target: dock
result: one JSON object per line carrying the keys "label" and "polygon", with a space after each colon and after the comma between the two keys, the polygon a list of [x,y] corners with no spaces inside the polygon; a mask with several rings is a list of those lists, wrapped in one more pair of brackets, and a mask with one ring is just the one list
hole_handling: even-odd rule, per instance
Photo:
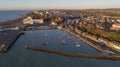
{"label": "dock", "polygon": [[67,52],[65,52],[54,50],[47,49],[39,48],[31,46],[25,46],[26,49],[34,50],[39,51],[50,53],[55,54],[66,56],[80,58],[91,58],[100,59],[113,60],[120,60],[120,57],[118,56],[106,56],[94,54],[79,54]]}
{"label": "dock", "polygon": [[22,33],[23,32],[19,31],[13,30],[15,31],[11,30],[13,31],[5,31],[6,34],[1,38],[0,43],[0,53],[6,52],[13,44]]}

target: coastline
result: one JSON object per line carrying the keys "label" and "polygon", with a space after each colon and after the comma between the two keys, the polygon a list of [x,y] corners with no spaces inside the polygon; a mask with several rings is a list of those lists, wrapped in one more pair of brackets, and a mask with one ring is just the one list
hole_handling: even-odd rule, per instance
{"label": "coastline", "polygon": [[15,18],[17,19],[8,20],[1,22],[0,21],[0,25],[6,25],[13,24],[21,22],[21,20],[24,18]]}
{"label": "coastline", "polygon": [[[72,35],[76,37],[78,39],[82,41],[92,47],[101,52],[106,52],[112,54],[116,54],[112,51],[108,50],[106,50],[97,44],[101,44],[97,42],[92,40],[90,42],[90,39],[85,37],[81,35],[79,35],[79,37],[74,33],[66,29],[63,29],[68,32]],[[89,39],[89,40],[88,41],[88,39]],[[92,41],[94,42],[91,42]]]}

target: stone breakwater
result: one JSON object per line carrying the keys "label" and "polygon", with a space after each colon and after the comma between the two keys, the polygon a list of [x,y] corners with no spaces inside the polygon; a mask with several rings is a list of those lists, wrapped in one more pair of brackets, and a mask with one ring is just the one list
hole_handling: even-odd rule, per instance
{"label": "stone breakwater", "polygon": [[22,33],[21,31],[7,31],[9,32],[5,32],[8,34],[3,37],[2,38],[0,41],[0,53],[6,52],[13,44],[18,38]]}
{"label": "stone breakwater", "polygon": [[39,48],[31,46],[25,46],[26,49],[29,49],[39,51],[50,53],[56,54],[60,55],[73,57],[82,58],[92,58],[101,59],[114,60],[120,60],[120,57],[114,56],[105,56],[92,54],[79,54],[66,52],[59,51],[47,49]]}

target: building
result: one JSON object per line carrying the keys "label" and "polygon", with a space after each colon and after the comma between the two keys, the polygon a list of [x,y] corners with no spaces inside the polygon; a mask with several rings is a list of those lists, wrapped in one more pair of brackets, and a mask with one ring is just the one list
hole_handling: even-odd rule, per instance
{"label": "building", "polygon": [[120,22],[120,20],[118,19],[115,21]]}
{"label": "building", "polygon": [[57,25],[58,24],[54,22],[50,23],[53,25]]}
{"label": "building", "polygon": [[0,30],[19,30],[19,26],[13,25],[3,25],[5,26],[1,26]]}
{"label": "building", "polygon": [[34,11],[35,14],[39,14],[40,12],[37,10]]}
{"label": "building", "polygon": [[42,24],[44,23],[44,19],[33,19],[33,21],[32,19],[33,23]]}
{"label": "building", "polygon": [[33,21],[31,17],[30,16],[24,19],[23,20],[23,24],[24,24],[27,25],[25,24],[33,25]]}
{"label": "building", "polygon": [[120,24],[119,23],[115,23],[117,24],[114,24],[111,26],[111,30],[120,30]]}

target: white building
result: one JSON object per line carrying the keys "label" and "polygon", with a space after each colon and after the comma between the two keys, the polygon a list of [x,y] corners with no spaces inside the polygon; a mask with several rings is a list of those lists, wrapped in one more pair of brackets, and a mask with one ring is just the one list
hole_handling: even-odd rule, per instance
{"label": "white building", "polygon": [[50,23],[53,25],[57,25],[58,24],[54,22]]}
{"label": "white building", "polygon": [[40,12],[37,10],[34,11],[35,14],[39,14]]}
{"label": "white building", "polygon": [[40,14],[42,17],[44,15],[41,11]]}
{"label": "white building", "polygon": [[113,30],[120,30],[120,24],[113,24],[111,28]]}
{"label": "white building", "polygon": [[118,19],[115,21],[120,22],[120,20]]}
{"label": "white building", "polygon": [[23,24],[28,24],[33,25],[33,21],[31,17],[30,16],[24,19],[23,20]]}
{"label": "white building", "polygon": [[33,22],[36,23],[43,24],[44,23],[44,19],[33,19]]}
{"label": "white building", "polygon": [[47,14],[49,14],[49,12],[47,11],[44,12]]}

